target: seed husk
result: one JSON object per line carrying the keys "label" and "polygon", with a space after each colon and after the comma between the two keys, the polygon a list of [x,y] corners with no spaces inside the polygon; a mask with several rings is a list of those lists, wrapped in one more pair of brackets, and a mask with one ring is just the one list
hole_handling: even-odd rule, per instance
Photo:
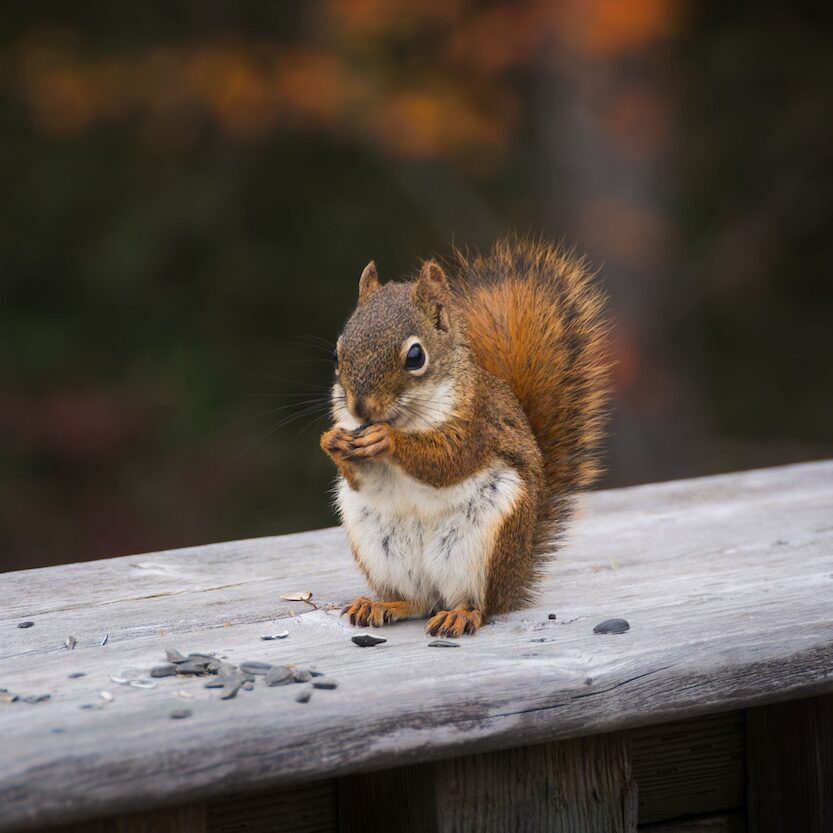
{"label": "seed husk", "polygon": [[152,689],[157,687],[157,684],[149,680],[143,679],[133,679],[129,681],[129,685],[132,687],[144,689]]}
{"label": "seed husk", "polygon": [[387,642],[386,638],[374,636],[370,634],[360,634],[352,637],[352,642],[360,647],[373,647]]}
{"label": "seed husk", "polygon": [[178,671],[181,667],[173,663],[164,663],[151,668],[150,672],[150,676],[154,678],[158,678],[172,676],[176,675]]}
{"label": "seed husk", "polygon": [[548,615],[548,619],[551,620],[556,620],[557,618],[556,614],[555,613],[551,613]]}
{"label": "seed husk", "polygon": [[257,675],[265,675],[273,666],[269,663],[254,661],[242,661],[239,669],[245,673]]}
{"label": "seed husk", "polygon": [[304,591],[300,592],[288,594],[281,596],[281,600],[292,601],[299,601],[306,602],[310,600],[313,595],[311,591]]}
{"label": "seed husk", "polygon": [[45,702],[51,700],[51,694],[44,694],[42,695],[29,695],[19,698],[24,702],[31,704],[33,704],[41,702]]}
{"label": "seed husk", "polygon": [[247,691],[250,691],[254,689],[254,682],[252,681],[247,681],[243,683],[242,688]]}
{"label": "seed husk", "polygon": [[312,675],[308,669],[295,669],[293,674],[294,678],[294,682],[299,683],[304,683],[308,682],[312,679]]}
{"label": "seed husk", "polygon": [[597,634],[622,634],[629,630],[630,626],[626,619],[608,619],[596,625],[593,630]]}
{"label": "seed husk", "polygon": [[103,638],[100,643],[100,646],[106,646],[109,640],[109,634],[105,634]]}
{"label": "seed husk", "polygon": [[185,662],[188,658],[177,649],[170,646],[165,648],[166,657],[169,662],[176,663]]}
{"label": "seed husk", "polygon": [[26,629],[34,626],[35,622],[27,620],[27,621],[18,622],[17,627],[22,629]]}
{"label": "seed husk", "polygon": [[221,699],[226,700],[235,698],[244,681],[239,678],[223,687],[221,695]]}
{"label": "seed husk", "polygon": [[313,688],[330,690],[337,688],[337,682],[328,678],[322,677],[312,681]]}
{"label": "seed husk", "polygon": [[307,703],[311,698],[313,692],[309,689],[304,689],[298,693],[296,697],[296,701],[300,703]]}
{"label": "seed husk", "polygon": [[284,631],[274,634],[264,635],[259,638],[265,641],[279,640],[287,638],[289,634],[289,631]]}
{"label": "seed husk", "polygon": [[207,667],[208,661],[190,659],[183,662],[176,664],[176,672],[180,674],[189,675],[197,675],[209,673]]}
{"label": "seed husk", "polygon": [[77,639],[73,636],[69,636],[65,641],[65,647],[70,650],[73,650],[77,644]]}
{"label": "seed husk", "polygon": [[73,672],[68,675],[68,679],[75,679],[80,678],[86,676],[86,672],[76,671],[78,672]]}
{"label": "seed husk", "polygon": [[203,684],[205,688],[223,688],[239,681],[243,683],[244,679],[239,675],[232,675],[228,676],[219,676],[213,677]]}
{"label": "seed husk", "polygon": [[435,639],[428,643],[428,647],[453,648],[460,647],[459,643],[454,642],[449,640],[441,639]]}
{"label": "seed husk", "polygon": [[184,719],[190,717],[193,713],[191,709],[185,708],[180,708],[172,710],[169,714],[170,719]]}
{"label": "seed husk", "polygon": [[268,686],[277,686],[289,684],[294,681],[294,672],[286,666],[275,666],[266,673],[264,680]]}
{"label": "seed husk", "polygon": [[111,702],[115,699],[113,694],[110,692],[105,690],[99,691],[99,697],[106,702]]}

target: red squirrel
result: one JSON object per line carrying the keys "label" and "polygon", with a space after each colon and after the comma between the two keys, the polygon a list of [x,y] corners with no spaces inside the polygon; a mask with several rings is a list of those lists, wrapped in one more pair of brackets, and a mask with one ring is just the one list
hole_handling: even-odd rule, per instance
{"label": "red squirrel", "polygon": [[414,280],[381,284],[373,261],[361,273],[357,306],[337,342],[332,397],[333,428],[322,435],[321,446],[338,467],[337,504],[355,558],[377,598],[360,597],[342,611],[354,625],[377,627],[406,618],[426,618],[428,634],[452,637],[475,632],[489,615],[515,610],[529,603],[540,574],[570,516],[572,496],[592,483],[599,471],[597,449],[603,433],[608,374],[605,351],[604,297],[583,259],[551,244],[519,240],[500,241],[487,256],[458,254],[449,278],[435,260],[427,260]]}

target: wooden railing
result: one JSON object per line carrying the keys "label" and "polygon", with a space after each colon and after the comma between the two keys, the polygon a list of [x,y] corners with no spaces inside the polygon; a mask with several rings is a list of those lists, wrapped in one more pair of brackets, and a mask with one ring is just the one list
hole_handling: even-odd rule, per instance
{"label": "wooden railing", "polygon": [[[367,592],[339,529],[237,542],[0,575],[0,830],[41,829],[73,822],[72,830],[247,831],[594,831],[616,833],[692,815],[709,827],[645,827],[654,830],[831,830],[833,814],[833,462],[824,462],[588,494],[533,607],[495,620],[454,648],[431,648],[419,622],[397,624],[378,632],[387,643],[360,649],[338,611],[352,597]],[[150,677],[150,669],[165,662],[166,646],[186,653],[217,653],[228,664],[257,661],[323,672],[338,688],[316,689],[311,682],[269,686],[261,674],[229,700],[195,676]],[[594,625],[612,617],[626,618],[631,628],[623,634],[596,635]]]}

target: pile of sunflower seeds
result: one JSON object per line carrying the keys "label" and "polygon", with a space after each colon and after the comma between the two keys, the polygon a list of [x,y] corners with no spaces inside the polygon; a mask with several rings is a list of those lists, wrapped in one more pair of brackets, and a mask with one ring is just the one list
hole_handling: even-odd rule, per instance
{"label": "pile of sunflower seeds", "polygon": [[[273,665],[267,662],[248,660],[235,665],[212,653],[190,653],[186,655],[175,648],[169,646],[165,649],[166,662],[152,667],[149,672],[151,678],[174,677],[210,677],[205,684],[206,688],[221,689],[220,698],[226,700],[234,698],[241,689],[252,690],[258,677],[269,687],[311,682],[313,688],[336,689],[337,683],[324,677],[323,673],[317,670],[284,665]],[[300,693],[296,699],[300,702],[308,702],[312,693],[307,690]],[[126,681],[135,686],[137,679]],[[122,678],[126,679],[127,675],[123,674]]]}
{"label": "pile of sunflower seeds", "polygon": [[31,704],[50,701],[51,694],[35,695],[19,695],[12,692],[5,688],[0,688],[0,703],[8,703],[23,702]]}

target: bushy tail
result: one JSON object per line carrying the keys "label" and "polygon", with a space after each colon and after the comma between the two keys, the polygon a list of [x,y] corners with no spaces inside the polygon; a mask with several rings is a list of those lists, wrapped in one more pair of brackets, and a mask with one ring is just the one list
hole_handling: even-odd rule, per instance
{"label": "bushy tail", "polygon": [[457,254],[459,269],[454,291],[468,325],[470,346],[480,364],[509,385],[523,407],[543,455],[547,495],[541,507],[536,535],[536,551],[550,550],[570,512],[570,496],[590,485],[599,474],[598,446],[603,435],[609,368],[605,348],[604,295],[596,285],[584,259],[551,244],[515,239],[498,242],[488,256]]}

